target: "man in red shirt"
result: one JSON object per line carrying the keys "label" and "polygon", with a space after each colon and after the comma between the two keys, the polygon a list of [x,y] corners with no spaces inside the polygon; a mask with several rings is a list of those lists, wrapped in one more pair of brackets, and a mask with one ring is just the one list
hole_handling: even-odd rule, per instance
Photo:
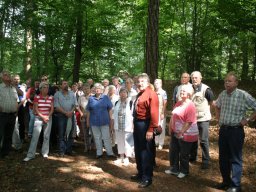
{"label": "man in red shirt", "polygon": [[152,184],[153,169],[154,161],[154,149],[155,145],[153,132],[154,128],[158,127],[159,119],[159,103],[157,94],[149,87],[150,80],[147,74],[143,73],[138,76],[137,86],[140,92],[138,94],[135,101],[134,108],[134,114],[133,112],[134,120],[134,134],[135,157],[137,166],[138,174],[131,176],[131,179],[139,182],[138,188],[143,188],[147,187]]}

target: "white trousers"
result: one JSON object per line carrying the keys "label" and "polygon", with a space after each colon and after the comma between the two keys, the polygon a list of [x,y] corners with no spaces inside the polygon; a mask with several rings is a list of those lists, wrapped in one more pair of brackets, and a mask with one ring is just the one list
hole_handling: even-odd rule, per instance
{"label": "white trousers", "polygon": [[27,157],[32,158],[36,157],[35,156],[37,146],[39,137],[42,129],[44,129],[44,135],[42,148],[41,152],[43,156],[46,155],[48,155],[49,151],[49,144],[51,129],[52,122],[52,118],[49,119],[48,123],[43,123],[43,122],[40,118],[36,117],[35,116],[35,121],[34,128],[30,145],[28,152]]}

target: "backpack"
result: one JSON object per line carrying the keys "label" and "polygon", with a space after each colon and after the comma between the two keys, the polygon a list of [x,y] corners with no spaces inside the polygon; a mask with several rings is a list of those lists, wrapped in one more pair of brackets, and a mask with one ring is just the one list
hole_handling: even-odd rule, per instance
{"label": "backpack", "polygon": [[[133,101],[131,99],[129,103],[130,109],[131,111],[132,107]],[[115,107],[116,105],[117,104],[119,100],[115,102]]]}

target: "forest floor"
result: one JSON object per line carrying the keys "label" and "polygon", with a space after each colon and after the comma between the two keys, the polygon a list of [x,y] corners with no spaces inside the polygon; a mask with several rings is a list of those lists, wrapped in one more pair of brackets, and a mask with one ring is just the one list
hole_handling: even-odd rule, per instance
{"label": "forest floor", "polygon": [[[221,191],[213,188],[217,183],[221,182],[218,163],[218,128],[211,125],[210,132],[210,146],[211,164],[209,169],[205,170],[200,169],[201,161],[200,155],[197,162],[190,165],[190,175],[183,179],[179,179],[175,176],[167,175],[163,172],[169,167],[168,151],[169,136],[166,136],[166,144],[163,150],[157,152],[156,160],[158,165],[154,171],[153,184],[145,189],[138,189],[138,184],[130,180],[130,176],[136,173],[136,165],[133,159],[129,166],[116,166],[113,161],[104,156],[102,159],[95,159],[95,151],[85,154],[83,151],[83,144],[80,142],[76,142],[76,147],[74,147],[75,155],[72,156],[58,157],[57,152],[51,152],[48,159],[43,158],[38,154],[35,159],[25,163],[21,161],[25,158],[29,143],[26,143],[23,147],[24,151],[12,151],[6,159],[0,161],[0,191],[7,192],[43,192],[74,191],[78,192],[97,191],[109,191],[113,192],[128,191],[177,192],[187,192],[191,191],[202,192],[216,192]],[[244,192],[256,191],[256,129],[245,128],[246,135],[243,154],[244,163],[243,165],[242,188]]]}

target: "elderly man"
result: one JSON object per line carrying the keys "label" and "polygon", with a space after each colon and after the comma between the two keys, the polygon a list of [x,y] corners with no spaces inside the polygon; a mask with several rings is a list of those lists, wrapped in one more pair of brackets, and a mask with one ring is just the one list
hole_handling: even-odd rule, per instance
{"label": "elderly man", "polygon": [[11,148],[12,140],[12,136],[15,125],[16,118],[16,114],[18,109],[18,103],[19,99],[18,97],[17,90],[11,83],[11,76],[8,71],[3,71],[1,74],[2,82],[0,85],[0,137],[0,158],[3,158],[8,155]]}
{"label": "elderly man", "polygon": [[174,89],[173,94],[173,99],[172,97],[173,103],[173,107],[175,104],[176,102],[177,104],[177,101],[181,100],[180,94],[180,90],[182,85],[187,85],[191,92],[193,90],[192,85],[189,81],[190,80],[190,76],[189,74],[185,72],[186,73],[182,73],[180,81],[181,85],[177,85]]}
{"label": "elderly man", "polygon": [[[199,131],[199,138],[200,144],[202,151],[202,163],[201,168],[204,169],[208,169],[209,167],[210,156],[209,153],[209,125],[211,118],[210,106],[212,103],[214,96],[212,90],[208,86],[203,83],[202,82],[202,76],[200,72],[198,71],[193,71],[191,75],[192,82],[194,90],[194,93],[192,97],[192,101],[193,101],[196,107],[197,113],[197,123]],[[194,142],[191,152],[190,161],[196,161],[197,157],[198,146],[198,142]]]}
{"label": "elderly man", "polygon": [[135,101],[133,114],[134,118],[134,134],[135,156],[137,167],[138,174],[131,176],[131,179],[140,182],[138,186],[139,188],[143,188],[147,187],[152,184],[154,157],[155,145],[153,132],[154,128],[158,127],[159,119],[159,102],[157,94],[149,86],[150,82],[149,78],[147,74],[143,73],[138,76],[138,80],[137,85],[140,92],[138,94]]}
{"label": "elderly man", "polygon": [[[229,188],[226,192],[241,192],[242,161],[242,151],[244,140],[245,135],[243,127],[250,121],[254,119],[256,115],[256,99],[246,92],[237,88],[238,83],[238,79],[235,73],[231,72],[226,75],[224,84],[225,90],[221,92],[215,104],[217,109],[216,112],[219,123],[220,128],[219,133],[219,161],[220,171],[222,176],[223,182],[216,187],[219,189],[225,189]],[[249,116],[247,113],[248,109],[253,109],[254,112]]]}
{"label": "elderly man", "polygon": [[54,98],[54,105],[55,109],[58,113],[58,123],[59,143],[59,154],[61,158],[65,155],[63,154],[71,155],[72,153],[72,149],[73,139],[72,134],[74,130],[75,126],[74,115],[74,110],[76,109],[80,112],[75,94],[71,91],[68,90],[68,82],[64,80],[63,80],[61,84],[61,90],[55,93]]}

